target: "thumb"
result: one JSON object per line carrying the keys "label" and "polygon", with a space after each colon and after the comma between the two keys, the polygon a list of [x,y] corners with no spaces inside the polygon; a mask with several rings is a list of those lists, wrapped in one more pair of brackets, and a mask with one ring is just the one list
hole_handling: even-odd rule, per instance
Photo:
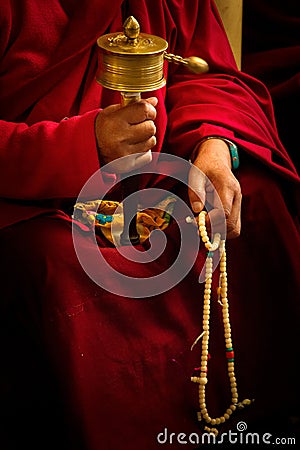
{"label": "thumb", "polygon": [[203,172],[194,165],[193,164],[189,172],[188,181],[189,187],[188,191],[190,203],[192,208],[195,213],[198,213],[202,211],[204,207],[206,195],[206,177]]}

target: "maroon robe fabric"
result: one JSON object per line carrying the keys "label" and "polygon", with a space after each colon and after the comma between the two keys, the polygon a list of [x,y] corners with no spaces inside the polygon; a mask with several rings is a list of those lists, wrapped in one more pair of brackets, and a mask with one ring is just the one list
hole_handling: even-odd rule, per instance
{"label": "maroon robe fabric", "polygon": [[[185,56],[198,55],[209,62],[210,72],[202,76],[191,75],[176,66],[166,65],[167,87],[158,91],[157,144],[155,151],[165,151],[187,159],[201,137],[216,134],[233,139],[240,147],[241,167],[236,173],[243,189],[242,236],[227,243],[228,251],[231,319],[237,362],[236,369],[240,398],[255,398],[255,404],[235,416],[223,429],[234,428],[238,420],[246,421],[254,432],[294,433],[298,410],[299,386],[296,362],[299,357],[299,276],[298,174],[277,134],[270,97],[264,85],[237,69],[216,9],[210,0],[185,2],[178,0],[53,1],[50,8],[48,1],[3,1],[1,8],[0,143],[1,248],[3,253],[1,310],[3,351],[0,384],[2,404],[0,426],[4,449],[16,449],[28,443],[31,448],[60,448],[72,450],[182,448],[180,443],[160,445],[156,437],[166,429],[171,433],[202,433],[197,420],[197,389],[189,380],[200,359],[199,348],[190,352],[191,344],[201,332],[201,302],[203,287],[197,281],[205,256],[202,247],[193,269],[182,282],[167,292],[145,300],[117,296],[103,290],[89,279],[78,262],[72,242],[70,212],[83,185],[99,167],[93,123],[100,107],[119,102],[119,94],[103,89],[96,83],[97,55],[96,38],[102,34],[121,30],[124,18],[133,13],[140,23],[142,31],[162,36],[169,42],[169,52]],[[213,307],[211,361],[209,370],[208,407],[212,414],[223,414],[229,403],[221,323],[218,319],[218,307],[216,301]],[[125,262],[116,250],[100,238],[98,243],[107,261],[125,274],[146,277],[166,268],[175,255],[181,239],[173,223],[167,230],[168,246],[158,262],[146,266]],[[140,186],[176,189],[168,179],[144,175]],[[90,247],[89,235],[78,229],[78,237],[86,247]]]}
{"label": "maroon robe fabric", "polygon": [[299,4],[297,0],[289,0],[285,1],[275,0],[271,2],[267,0],[244,0],[243,5],[243,60],[242,64],[243,70],[264,82],[270,91],[273,101],[279,134],[283,142],[299,171],[300,165],[299,144],[295,138],[295,130],[299,123],[297,111],[300,99],[300,17]]}

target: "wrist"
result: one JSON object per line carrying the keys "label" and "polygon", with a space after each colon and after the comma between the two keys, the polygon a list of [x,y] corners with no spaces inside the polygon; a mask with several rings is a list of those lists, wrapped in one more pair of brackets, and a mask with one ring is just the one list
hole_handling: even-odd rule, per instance
{"label": "wrist", "polygon": [[217,140],[221,141],[225,143],[229,152],[229,159],[231,163],[231,169],[234,170],[238,168],[239,166],[239,159],[238,148],[236,144],[234,142],[227,138],[220,136],[208,136],[201,139],[192,155],[191,160],[191,161],[195,160],[196,157],[199,150],[202,145],[203,144],[211,140]]}

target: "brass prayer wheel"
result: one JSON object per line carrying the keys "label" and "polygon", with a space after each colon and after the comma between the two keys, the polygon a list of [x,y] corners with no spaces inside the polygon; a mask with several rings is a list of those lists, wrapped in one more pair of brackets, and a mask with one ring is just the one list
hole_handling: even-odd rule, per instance
{"label": "brass prayer wheel", "polygon": [[208,66],[206,62],[200,58],[195,57],[183,58],[179,56],[166,53],[169,44],[162,38],[151,34],[140,33],[140,27],[138,22],[132,15],[125,20],[124,25],[124,33],[114,33],[103,35],[97,39],[97,44],[99,48],[98,70],[96,76],[97,81],[106,88],[123,92],[145,92],[159,89],[164,86],[166,82],[163,71],[164,60],[187,66],[191,70],[196,73],[203,73],[208,71]]}
{"label": "brass prayer wheel", "polygon": [[163,71],[164,53],[169,44],[163,39],[157,36],[140,33],[140,27],[136,19],[131,16],[124,23],[124,33],[114,33],[105,35],[98,38],[97,43],[101,51],[99,55],[99,69],[96,77],[97,81],[105,87],[113,90],[129,92],[144,92],[159,89],[165,85],[165,80]]}

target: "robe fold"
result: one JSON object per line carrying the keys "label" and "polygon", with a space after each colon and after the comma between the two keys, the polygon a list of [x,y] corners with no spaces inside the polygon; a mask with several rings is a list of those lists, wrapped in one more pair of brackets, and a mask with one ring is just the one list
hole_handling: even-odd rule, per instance
{"label": "robe fold", "polygon": [[299,171],[300,163],[299,144],[295,138],[295,130],[298,124],[298,116],[296,112],[300,98],[300,14],[298,2],[294,0],[288,0],[284,2],[276,0],[271,3],[266,0],[245,0],[243,4],[243,36],[242,40],[243,46],[243,70],[261,80],[268,88],[272,97],[275,112],[279,135],[291,158]]}
{"label": "robe fold", "polygon": [[[223,428],[236,430],[237,420],[244,420],[252,432],[295,435],[299,421],[299,374],[296,368],[299,355],[299,175],[278,136],[270,94],[261,82],[238,70],[215,5],[211,0],[114,0],[52,1],[51,6],[44,0],[2,0],[0,15],[0,196],[1,200],[0,237],[2,251],[1,340],[3,344],[0,380],[0,442],[5,450],[16,450],[28,444],[31,449],[98,450],[181,448],[180,440],[187,440],[186,448],[200,447],[203,428],[197,420],[197,387],[189,379],[200,362],[200,346],[190,347],[201,332],[203,285],[197,281],[207,254],[202,246],[194,265],[184,279],[168,291],[147,299],[128,298],[102,289],[87,276],[77,259],[72,238],[72,208],[83,186],[100,167],[93,123],[100,108],[120,102],[119,93],[102,88],[95,80],[97,65],[97,38],[101,35],[122,30],[124,18],[134,14],[143,32],[158,35],[167,40],[170,53],[185,56],[200,56],[208,62],[210,70],[207,74],[195,75],[176,65],[165,64],[166,87],[148,95],[157,95],[157,144],[153,151],[169,153],[188,160],[198,142],[206,136],[217,135],[232,139],[239,146],[240,166],[235,173],[241,185],[243,196],[241,237],[227,242],[230,314],[236,359],[236,373],[240,400],[246,397],[256,400],[250,407],[237,413]],[[217,299],[212,304],[211,344],[206,405],[211,416],[223,414],[230,403],[222,325]],[[158,260],[148,264],[129,263],[104,237],[98,236],[97,243],[105,259],[117,270],[129,276],[150,277],[168,268],[181,243],[177,225],[172,222],[165,231],[168,246]],[[153,186],[186,195],[173,178],[145,173],[139,182],[141,190]],[[93,253],[89,232],[79,227],[74,231],[82,246]],[[115,187],[115,200],[120,200],[120,191]],[[113,276],[109,281],[112,288],[117,281]]]}

